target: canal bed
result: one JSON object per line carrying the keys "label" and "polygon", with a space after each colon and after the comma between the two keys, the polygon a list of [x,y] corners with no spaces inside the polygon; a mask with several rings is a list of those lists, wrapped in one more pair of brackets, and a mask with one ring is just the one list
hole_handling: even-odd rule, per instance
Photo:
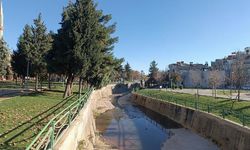
{"label": "canal bed", "polygon": [[110,110],[100,115],[96,119],[96,125],[97,129],[103,137],[105,142],[109,144],[118,149],[125,150],[156,150],[160,149],[175,150],[215,150],[219,149],[215,144],[208,140],[196,134],[189,130],[184,128],[179,124],[171,120],[166,117],[152,111],[144,108],[140,106],[135,105],[130,102],[130,98],[128,95],[116,99],[114,103],[115,109]]}

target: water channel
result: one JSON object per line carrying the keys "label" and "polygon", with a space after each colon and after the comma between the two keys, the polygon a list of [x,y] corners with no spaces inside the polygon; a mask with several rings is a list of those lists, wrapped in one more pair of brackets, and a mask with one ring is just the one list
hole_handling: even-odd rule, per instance
{"label": "water channel", "polygon": [[108,111],[102,114],[96,118],[96,125],[102,136],[107,143],[118,149],[125,150],[156,150],[160,149],[175,150],[215,150],[219,149],[215,144],[208,140],[200,136],[189,130],[184,128],[179,124],[171,120],[166,117],[154,112],[144,108],[131,103],[128,96],[122,96],[124,97],[117,98],[114,103],[116,107],[115,109]]}

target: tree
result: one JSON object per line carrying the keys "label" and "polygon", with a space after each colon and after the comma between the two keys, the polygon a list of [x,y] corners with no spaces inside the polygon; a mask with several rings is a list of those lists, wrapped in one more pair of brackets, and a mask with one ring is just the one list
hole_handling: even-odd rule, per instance
{"label": "tree", "polygon": [[232,74],[231,80],[232,80],[231,82],[234,87],[235,85],[235,87],[237,91],[237,99],[239,102],[240,98],[240,95],[242,87],[245,85],[248,80],[249,76],[249,72],[248,74],[247,69],[244,63],[245,63],[245,56],[242,54],[238,52],[236,55],[236,58],[233,64],[232,65],[232,69],[231,76]]}
{"label": "tree", "polygon": [[115,24],[107,25],[111,19],[111,15],[103,15],[102,11],[96,9],[96,4],[91,0],[78,0],[74,3],[70,3],[64,10],[62,16],[61,27],[58,32],[54,37],[54,41],[53,50],[49,54],[50,59],[55,61],[53,63],[55,67],[54,69],[56,73],[63,74],[67,77],[67,81],[64,94],[64,97],[70,96],[72,93],[72,84],[75,77],[79,77],[79,93],[80,93],[83,79],[88,86],[95,87],[101,87],[109,82],[115,69],[117,69],[117,64],[119,61],[113,56],[112,52],[113,48],[113,44],[119,40],[115,37],[110,37],[115,31]]}
{"label": "tree", "polygon": [[41,14],[40,13],[37,19],[34,19],[34,24],[31,28],[32,34],[32,39],[31,47],[28,53],[29,56],[27,57],[29,58],[34,70],[33,70],[36,77],[36,81],[35,88],[36,92],[38,90],[38,86],[39,76],[43,74],[43,75],[47,73],[47,71],[46,56],[48,52],[52,47],[52,39],[50,35],[47,31],[47,29],[43,21],[42,20]]}
{"label": "tree", "polygon": [[17,45],[17,50],[13,52],[12,59],[11,63],[13,71],[20,77],[22,78],[22,83],[24,83],[25,77],[27,75],[27,71],[29,68],[29,74],[32,75],[33,75],[33,69],[31,69],[32,67],[30,64],[30,60],[32,56],[31,52],[32,44],[32,31],[30,26],[29,25],[25,25],[22,35],[19,37]]}
{"label": "tree", "polygon": [[135,81],[135,80],[139,81],[141,78],[141,73],[140,72],[136,70],[132,70],[131,75],[132,80]]}
{"label": "tree", "polygon": [[[180,84],[182,82],[182,78],[180,74],[173,72],[170,74],[170,78],[173,84],[174,83],[176,85]],[[172,85],[171,85],[172,86]],[[172,88],[173,88],[173,87]]]}
{"label": "tree", "polygon": [[150,64],[149,73],[149,77],[154,79],[155,81],[157,79],[157,75],[159,70],[157,66],[158,64],[157,65],[156,61],[152,61]]}
{"label": "tree", "polygon": [[222,80],[221,79],[221,75],[219,71],[217,70],[212,70],[209,77],[209,84],[212,88],[212,94],[216,99],[217,90],[216,92],[217,87],[221,85]]}
{"label": "tree", "polygon": [[[34,74],[36,78],[35,90],[37,91],[38,90],[38,86],[39,76],[46,76],[47,72],[46,56],[48,52],[52,47],[52,40],[51,35],[47,32],[47,28],[42,20],[41,14],[39,14],[38,18],[34,20],[34,25],[31,26],[27,25],[24,28],[23,33],[20,37],[17,45],[18,49],[17,52],[14,53],[13,60],[12,64],[15,71],[16,72],[23,77],[25,77],[24,68],[24,63],[26,63],[28,67],[25,67],[27,71],[27,75],[28,77],[31,71],[33,76]],[[20,63],[20,66],[18,66],[18,63]]]}
{"label": "tree", "polygon": [[197,98],[199,101],[199,89],[201,85],[202,81],[201,72],[199,71],[189,71],[189,75],[192,82],[195,87],[197,92],[196,93]]}
{"label": "tree", "polygon": [[10,61],[10,53],[5,41],[2,39],[0,39],[0,77],[4,78],[3,75],[4,77],[7,73],[7,71]]}
{"label": "tree", "polygon": [[125,74],[125,80],[130,81],[131,81],[132,75],[132,70],[129,63],[128,63],[124,66]]}

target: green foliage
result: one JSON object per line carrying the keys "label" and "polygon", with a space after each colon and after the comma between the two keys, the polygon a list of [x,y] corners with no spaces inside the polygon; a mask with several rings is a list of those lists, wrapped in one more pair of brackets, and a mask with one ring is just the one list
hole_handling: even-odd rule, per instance
{"label": "green foliage", "polygon": [[157,74],[159,70],[157,66],[158,64],[157,65],[156,61],[152,61],[150,64],[149,73],[149,77],[155,79],[156,81],[157,77]]}
{"label": "green foliage", "polygon": [[30,43],[31,47],[31,48],[27,54],[27,55],[31,62],[34,68],[34,73],[37,74],[46,73],[46,61],[45,57],[46,57],[48,51],[51,49],[52,45],[52,39],[49,33],[47,33],[47,29],[43,21],[42,20],[41,15],[40,13],[37,19],[34,19],[34,24],[31,28],[32,34],[32,43]]}
{"label": "green foliage", "polygon": [[7,73],[7,69],[9,65],[10,61],[10,53],[8,48],[7,47],[6,42],[2,39],[0,39],[0,76],[5,76]]}
{"label": "green foliage", "polygon": [[116,37],[111,37],[111,34],[115,32],[115,24],[107,25],[111,19],[111,15],[103,15],[102,11],[96,9],[96,4],[91,0],[78,0],[74,3],[70,3],[64,10],[62,16],[61,27],[58,31],[58,34],[53,35],[54,42],[53,49],[49,53],[48,61],[52,64],[54,73],[63,74],[69,77],[70,76],[76,77],[77,76],[85,80],[90,86],[100,87],[108,83],[113,75],[114,72],[117,72],[122,61],[115,58],[112,53],[114,43],[118,41]]}
{"label": "green foliage", "polygon": [[29,68],[30,72],[29,74],[30,76],[34,76],[36,74],[46,74],[46,61],[45,57],[46,57],[48,51],[51,49],[52,45],[52,40],[51,35],[47,33],[47,30],[41,18],[41,14],[39,14],[38,18],[34,20],[34,25],[32,26],[26,25],[23,30],[23,33],[19,38],[17,46],[17,51],[14,51],[12,58],[12,65],[14,72],[15,72],[20,76],[24,77],[26,75],[27,65],[29,61]]}
{"label": "green foliage", "polygon": [[130,81],[132,77],[132,70],[129,63],[127,63],[124,67],[125,80]]}

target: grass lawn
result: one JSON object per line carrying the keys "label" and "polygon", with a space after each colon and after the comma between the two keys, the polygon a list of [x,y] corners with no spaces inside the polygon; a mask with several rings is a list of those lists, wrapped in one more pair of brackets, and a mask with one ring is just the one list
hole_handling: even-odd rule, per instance
{"label": "grass lawn", "polygon": [[76,95],[66,99],[62,99],[63,92],[59,90],[53,91],[46,91],[42,92],[34,93],[24,96],[19,96],[4,100],[0,102],[0,149],[24,149],[32,140],[35,136],[53,116],[65,108],[77,99]]}
{"label": "grass lawn", "polygon": [[[20,81],[17,82],[17,83],[14,81],[0,81],[0,90],[12,90],[19,89],[23,88]],[[51,82],[51,89],[54,90],[64,91],[65,87],[65,84],[62,82]],[[35,85],[35,81],[29,81],[29,87],[30,89],[34,89]],[[73,88],[73,92],[77,92],[78,90],[78,83],[76,82],[72,83],[74,84]],[[42,85],[43,89],[46,88],[48,88],[48,82],[43,82]],[[39,84],[39,89],[41,85],[42,84]]]}
{"label": "grass lawn", "polygon": [[[209,105],[210,112],[217,115],[222,116],[223,108],[224,110],[225,118],[239,123],[242,123],[243,119],[242,114],[244,114],[244,119],[245,125],[250,126],[250,101],[242,101],[238,102],[227,99],[220,98],[214,99],[213,97],[205,96],[200,96],[199,99],[197,108],[204,111],[208,111],[208,107]],[[139,94],[145,95],[147,96],[157,98],[166,101],[172,102],[176,102],[176,99],[178,104],[185,105],[189,107],[195,108],[195,102],[197,102],[197,98],[194,95],[190,94],[175,93],[173,92],[156,90],[144,89],[145,90],[140,90],[136,92]]]}

